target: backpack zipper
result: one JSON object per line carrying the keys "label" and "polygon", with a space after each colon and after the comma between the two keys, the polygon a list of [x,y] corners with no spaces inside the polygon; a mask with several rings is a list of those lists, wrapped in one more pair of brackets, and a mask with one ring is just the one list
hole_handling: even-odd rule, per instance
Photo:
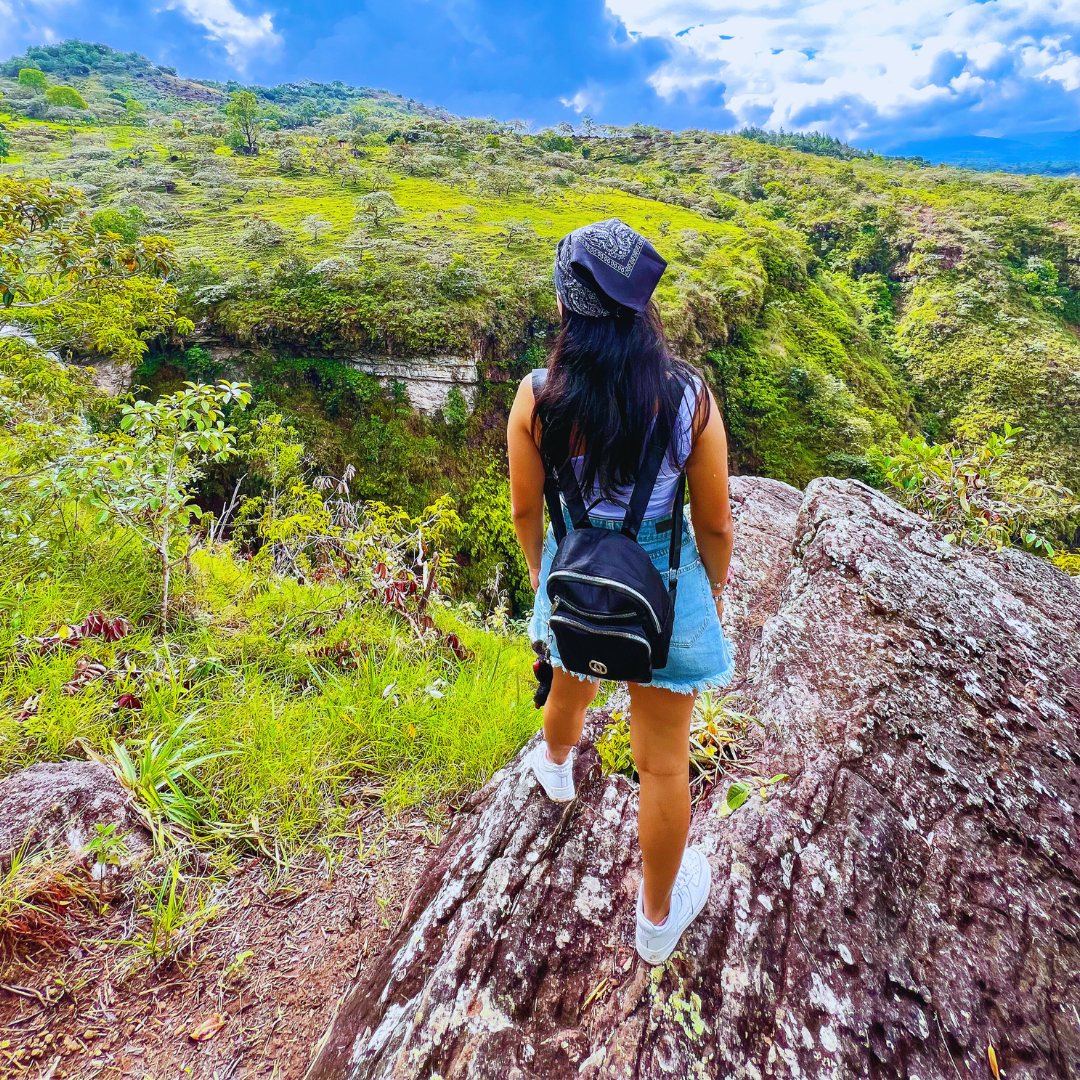
{"label": "backpack zipper", "polygon": [[632,596],[640,602],[650,615],[656,627],[657,633],[662,633],[662,628],[659,620],[649,600],[642,594],[636,590],[620,582],[609,579],[567,570],[557,570],[549,573],[549,581],[554,578],[564,578],[613,589]]}
{"label": "backpack zipper", "polygon": [[646,637],[625,631],[616,630],[590,626],[565,616],[557,616],[553,614],[550,620],[564,623],[585,633],[592,633],[623,638],[644,645],[651,664],[651,646]]}
{"label": "backpack zipper", "polygon": [[634,619],[637,614],[632,612],[618,615],[603,615],[585,610],[575,605],[564,597],[556,596],[552,604],[551,611],[552,615],[561,607],[567,609],[580,617],[602,621],[613,621]]}

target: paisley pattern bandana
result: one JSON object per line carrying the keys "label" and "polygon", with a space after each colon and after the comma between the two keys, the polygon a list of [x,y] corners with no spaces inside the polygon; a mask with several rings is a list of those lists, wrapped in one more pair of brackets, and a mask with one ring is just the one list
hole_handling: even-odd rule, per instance
{"label": "paisley pattern bandana", "polygon": [[563,305],[578,314],[598,318],[644,310],[666,266],[666,262],[646,239],[618,219],[612,218],[577,229],[563,237],[558,244],[554,272],[555,287]]}

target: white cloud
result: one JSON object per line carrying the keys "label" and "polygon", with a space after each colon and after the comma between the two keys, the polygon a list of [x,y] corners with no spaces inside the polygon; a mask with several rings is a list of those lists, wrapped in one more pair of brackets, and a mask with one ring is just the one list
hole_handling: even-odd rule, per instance
{"label": "white cloud", "polygon": [[208,38],[221,42],[235,67],[242,69],[253,54],[271,51],[282,44],[283,37],[274,30],[271,14],[264,12],[252,17],[238,10],[231,0],[170,0],[164,6],[168,9],[179,11],[195,23],[204,27]]}
{"label": "white cloud", "polygon": [[817,127],[847,139],[890,138],[895,142],[925,134],[951,133],[962,120],[968,133],[1001,134],[1001,128],[1043,123],[1080,125],[1080,5],[1074,0],[959,0],[948,6],[937,0],[693,0],[607,0],[609,8],[632,30],[669,38],[673,55],[652,76],[652,85],[664,99],[698,98],[722,85],[725,106],[744,124],[803,129]]}

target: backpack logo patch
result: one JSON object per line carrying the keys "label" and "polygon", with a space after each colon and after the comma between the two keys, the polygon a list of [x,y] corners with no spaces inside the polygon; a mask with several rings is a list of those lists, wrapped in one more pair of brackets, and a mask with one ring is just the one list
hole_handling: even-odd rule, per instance
{"label": "backpack logo patch", "polygon": [[595,659],[589,661],[589,669],[599,675],[606,675],[608,670],[607,666],[601,662]]}

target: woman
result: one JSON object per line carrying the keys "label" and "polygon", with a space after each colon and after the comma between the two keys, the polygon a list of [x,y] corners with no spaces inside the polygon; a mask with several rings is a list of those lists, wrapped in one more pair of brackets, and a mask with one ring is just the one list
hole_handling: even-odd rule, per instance
{"label": "woman", "polygon": [[723,588],[732,548],[733,530],[728,499],[726,436],[719,411],[701,376],[671,355],[651,296],[666,265],[650,243],[616,218],[577,229],[560,241],[554,270],[561,326],[542,388],[535,397],[531,376],[521,383],[508,421],[508,442],[514,526],[537,594],[529,634],[549,647],[554,676],[543,714],[545,743],[534,752],[529,764],[549,797],[562,802],[575,797],[571,755],[600,682],[566,671],[548,626],[551,607],[544,587],[556,544],[550,529],[544,537],[544,463],[572,460],[593,526],[619,528],[648,437],[662,411],[674,434],[637,538],[661,573],[667,571],[672,510],[680,472],[686,471],[693,527],[684,534],[670,658],[648,685],[631,684],[631,745],[640,779],[639,834],[644,870],[637,906],[636,948],[647,963],[661,963],[671,955],[687,925],[701,912],[709,895],[710,869],[702,852],[686,846],[690,818],[689,725],[697,692],[729,683],[734,665],[720,624]]}

